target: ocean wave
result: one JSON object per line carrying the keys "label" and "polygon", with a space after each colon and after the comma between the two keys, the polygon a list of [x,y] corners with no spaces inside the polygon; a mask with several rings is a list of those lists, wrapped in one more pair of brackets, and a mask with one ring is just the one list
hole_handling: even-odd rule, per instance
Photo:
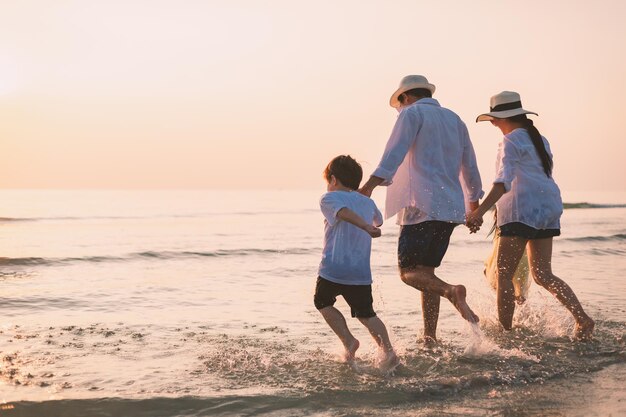
{"label": "ocean wave", "polygon": [[626,255],[626,250],[619,249],[615,248],[586,248],[588,249],[574,250],[564,250],[559,252],[559,256],[574,258],[579,258],[585,256],[598,256],[621,257]]}
{"label": "ocean wave", "polygon": [[55,258],[30,257],[14,258],[10,258],[0,257],[0,266],[36,266],[62,264],[76,262],[93,262],[122,261],[126,259],[122,257],[100,256],[90,256],[86,257],[77,257]]}
{"label": "ocean wave", "polygon": [[303,209],[299,210],[277,210],[255,211],[241,211],[213,212],[186,214],[165,214],[157,215],[135,216],[122,215],[118,216],[114,215],[106,216],[63,216],[25,217],[21,218],[17,217],[0,217],[0,223],[23,222],[56,221],[79,221],[102,220],[127,220],[150,219],[181,219],[204,218],[228,216],[248,216],[271,215],[282,215],[305,214],[317,212],[317,209]]}
{"label": "ocean wave", "polygon": [[578,203],[563,203],[563,209],[594,209],[615,208],[626,208],[626,204],[600,204],[584,202]]}
{"label": "ocean wave", "polygon": [[0,217],[0,222],[17,222],[28,221],[32,221],[32,219],[28,218],[16,218],[4,217]]}
{"label": "ocean wave", "polygon": [[141,216],[53,216],[51,217],[25,217],[21,218],[5,217],[0,217],[0,223],[23,222],[53,221],[73,221],[96,220],[133,220],[145,218]]}
{"label": "ocean wave", "polygon": [[582,242],[595,241],[602,242],[615,241],[619,241],[626,240],[626,234],[621,233],[607,236],[587,236],[571,238],[565,238],[560,240],[571,241]]}
{"label": "ocean wave", "polygon": [[51,258],[39,257],[30,257],[12,258],[0,257],[0,266],[37,266],[56,265],[76,263],[91,263],[124,262],[140,260],[171,260],[189,258],[208,258],[235,257],[259,255],[303,255],[320,252],[321,248],[298,248],[276,249],[246,248],[248,249],[236,249],[208,251],[148,251],[132,253],[127,255],[119,256],[100,256],[66,257]]}
{"label": "ocean wave", "polygon": [[239,249],[227,249],[211,251],[150,251],[135,253],[128,257],[132,259],[143,258],[166,259],[170,259],[194,257],[222,257],[239,256],[262,255],[302,255],[321,251],[321,248],[290,248],[284,249],[262,248],[243,248]]}
{"label": "ocean wave", "polygon": [[[269,215],[306,214],[315,213],[319,210],[311,208],[312,209],[284,210],[246,211],[212,212],[185,214],[168,214],[139,216],[117,215],[103,216],[53,216],[31,217],[0,217],[0,223],[25,222],[52,221],[79,221],[102,220],[125,220],[181,218],[209,218],[213,216],[250,216]],[[598,209],[621,208],[626,208],[626,204],[601,204],[585,202],[577,203],[563,203],[563,209]]]}
{"label": "ocean wave", "polygon": [[[158,261],[197,258],[220,258],[237,257],[258,256],[262,257],[298,255],[319,255],[322,247],[292,247],[290,248],[243,248],[210,250],[206,251],[198,250],[173,251],[169,250],[159,251],[149,250],[113,256],[113,255],[78,256],[58,257],[20,257],[14,258],[0,257],[0,266],[49,266],[79,263],[93,263],[128,262],[141,260],[150,261],[148,260]],[[558,238],[564,242],[578,243],[595,242],[599,243],[614,242],[622,242],[626,240],[626,234],[620,233],[606,236],[597,235],[566,238]],[[623,254],[624,250],[617,247],[608,248],[591,246],[583,249],[577,249],[571,248],[563,252],[566,257],[570,252],[578,254],[600,255]],[[472,242],[472,245],[480,244],[491,245],[490,241]],[[463,242],[455,242],[454,245],[468,245]]]}

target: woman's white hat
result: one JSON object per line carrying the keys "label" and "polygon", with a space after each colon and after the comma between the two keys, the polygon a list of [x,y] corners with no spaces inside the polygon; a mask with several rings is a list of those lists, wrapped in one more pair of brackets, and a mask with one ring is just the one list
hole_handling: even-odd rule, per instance
{"label": "woman's white hat", "polygon": [[400,83],[399,88],[395,91],[391,97],[389,102],[392,107],[397,108],[401,106],[401,104],[398,99],[401,94],[407,91],[418,88],[422,88],[427,89],[433,94],[435,90],[435,85],[429,83],[425,76],[419,75],[408,75],[403,78]]}
{"label": "woman's white hat", "polygon": [[495,119],[502,119],[524,114],[531,114],[538,115],[537,113],[523,109],[520,96],[518,93],[509,91],[504,91],[491,97],[490,102],[490,112],[482,114],[477,117],[476,122],[483,121],[487,121]]}

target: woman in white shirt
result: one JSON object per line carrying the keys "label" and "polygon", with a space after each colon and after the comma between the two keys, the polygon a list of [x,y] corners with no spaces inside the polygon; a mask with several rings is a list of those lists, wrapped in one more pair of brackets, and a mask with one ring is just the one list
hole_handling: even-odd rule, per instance
{"label": "woman in white shirt", "polygon": [[560,235],[560,217],[562,213],[562,203],[559,189],[552,177],[552,156],[549,144],[526,115],[532,112],[523,109],[519,94],[505,91],[491,97],[491,112],[478,116],[477,121],[489,121],[505,134],[499,147],[496,165],[496,178],[490,192],[480,206],[467,217],[467,226],[476,231],[480,226],[484,215],[495,203],[497,208],[497,225],[500,230],[497,264],[497,299],[499,320],[506,330],[511,330],[515,304],[515,297],[512,280],[517,266],[526,248],[529,258],[531,271],[535,281],[554,295],[572,314],[576,322],[576,337],[580,339],[590,339],[595,323],[584,311],[572,289],[562,280],[553,274],[551,268],[552,246],[553,237]]}

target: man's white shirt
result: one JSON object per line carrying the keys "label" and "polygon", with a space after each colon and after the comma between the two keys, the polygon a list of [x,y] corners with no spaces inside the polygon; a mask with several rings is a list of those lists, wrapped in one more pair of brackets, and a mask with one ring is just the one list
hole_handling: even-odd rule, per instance
{"label": "man's white shirt", "polygon": [[430,98],[423,98],[412,104],[401,109],[379,164],[372,175],[384,179],[382,185],[388,186],[384,212],[386,220],[398,213],[398,225],[414,224],[429,220],[464,223],[466,210],[465,201],[478,201],[484,194],[474,150],[466,127],[462,120],[451,110],[441,107],[437,100]]}

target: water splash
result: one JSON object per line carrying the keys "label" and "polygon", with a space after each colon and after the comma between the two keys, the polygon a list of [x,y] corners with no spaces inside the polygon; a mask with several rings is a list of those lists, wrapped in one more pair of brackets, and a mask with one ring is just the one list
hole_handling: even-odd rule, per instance
{"label": "water splash", "polygon": [[482,331],[477,323],[473,323],[468,325],[470,329],[469,334],[468,341],[463,351],[463,356],[471,358],[480,358],[486,356],[497,356],[505,358],[515,358],[527,361],[539,362],[541,360],[538,357],[524,352],[517,348],[513,348],[507,349],[500,346],[494,341],[489,339]]}

